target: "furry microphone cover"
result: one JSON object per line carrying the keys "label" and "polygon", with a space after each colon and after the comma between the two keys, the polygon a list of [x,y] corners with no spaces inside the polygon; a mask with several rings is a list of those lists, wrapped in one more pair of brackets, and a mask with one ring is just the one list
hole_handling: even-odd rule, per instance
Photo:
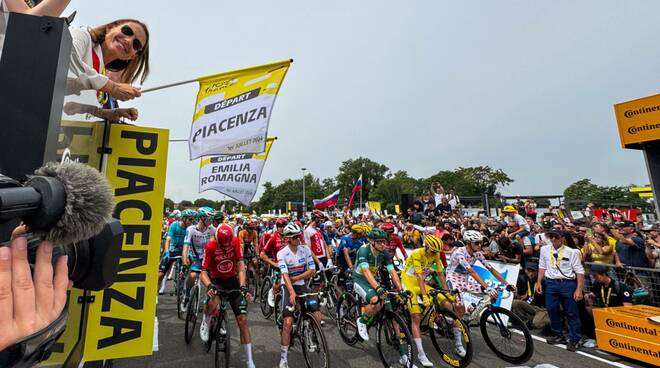
{"label": "furry microphone cover", "polygon": [[113,191],[105,177],[97,170],[87,165],[75,162],[57,163],[51,162],[36,170],[35,175],[47,176],[56,178],[64,187],[66,198],[64,211],[60,219],[56,224],[46,235],[46,239],[51,240],[56,244],[64,245],[92,237],[100,232],[112,215],[114,207],[114,198]]}

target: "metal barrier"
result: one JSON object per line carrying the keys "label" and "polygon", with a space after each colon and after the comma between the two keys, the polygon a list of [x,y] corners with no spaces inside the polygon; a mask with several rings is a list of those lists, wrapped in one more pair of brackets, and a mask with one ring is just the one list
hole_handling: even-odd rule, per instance
{"label": "metal barrier", "polygon": [[[624,283],[630,288],[633,293],[634,300],[636,304],[645,304],[660,307],[660,269],[633,267],[626,266],[622,268],[611,265],[599,263],[585,262],[585,273],[587,276],[591,265],[595,265],[604,266],[610,268],[609,274],[612,278]],[[593,281],[591,277],[585,277],[585,286],[586,290],[591,291]],[[646,289],[645,293],[642,289]]]}

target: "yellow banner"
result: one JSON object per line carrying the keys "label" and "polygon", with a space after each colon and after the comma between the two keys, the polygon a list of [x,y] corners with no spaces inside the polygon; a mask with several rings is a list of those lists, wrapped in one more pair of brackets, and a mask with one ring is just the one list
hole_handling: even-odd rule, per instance
{"label": "yellow banner", "polygon": [[105,124],[102,122],[77,121],[66,120],[62,120],[60,131],[58,138],[57,154],[63,161],[73,161],[87,164],[98,169],[100,166],[101,155],[98,150],[102,145],[103,133]]}
{"label": "yellow banner", "polygon": [[107,158],[106,175],[115,192],[116,208],[115,213],[124,227],[124,237],[117,280],[112,286],[100,292],[90,293],[96,299],[89,307],[86,329],[84,360],[91,361],[148,355],[152,353],[157,287],[157,269],[159,258],[162,214],[167,161],[169,130],[113,124],[109,134],[109,146],[113,151]]}
{"label": "yellow banner", "polygon": [[641,148],[639,143],[658,140],[660,139],[660,94],[621,103],[614,105],[615,113],[622,147],[627,148]]}
{"label": "yellow banner", "polygon": [[381,210],[381,204],[380,202],[370,201],[367,203],[369,209],[375,212],[380,212]]}
{"label": "yellow banner", "polygon": [[[98,150],[102,145],[103,133],[105,124],[101,122],[62,120],[60,132],[58,137],[57,154],[62,161],[74,161],[83,163],[98,169],[101,162],[101,155]],[[61,367],[72,353],[80,337],[80,325],[83,317],[81,304],[78,299],[83,297],[83,290],[72,288],[69,292],[67,308],[68,312],[67,326],[63,334],[53,346],[51,355],[47,361],[40,363],[42,367],[56,366]],[[82,355],[82,345],[78,345],[76,356]]]}
{"label": "yellow banner", "polygon": [[248,153],[259,153],[265,150],[266,139],[269,122],[275,100],[292,60],[258,66],[199,78],[200,87],[197,98],[189,140],[190,159],[211,155],[228,155]]}

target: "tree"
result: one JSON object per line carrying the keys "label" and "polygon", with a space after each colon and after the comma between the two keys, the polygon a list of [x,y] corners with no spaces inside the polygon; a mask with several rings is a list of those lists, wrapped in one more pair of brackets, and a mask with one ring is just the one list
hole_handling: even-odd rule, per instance
{"label": "tree", "polygon": [[214,208],[217,206],[217,202],[209,199],[203,198],[199,198],[194,201],[194,206],[200,208],[198,207],[202,207],[206,206],[209,207]]}
{"label": "tree", "polygon": [[194,205],[191,201],[187,200],[183,200],[179,203],[178,208],[179,210],[183,210],[187,208],[191,208],[195,206]]}
{"label": "tree", "polygon": [[476,167],[469,167],[465,168],[461,167],[453,171],[440,171],[434,175],[428,178],[420,180],[421,189],[423,193],[427,193],[430,189],[431,184],[437,182],[443,185],[446,190],[453,190],[460,196],[480,196],[486,193],[490,196],[494,196],[497,194],[499,187],[506,186],[514,181],[509,176],[500,169],[493,169],[488,166],[478,166]]}
{"label": "tree", "polygon": [[165,198],[164,201],[164,214],[167,215],[172,211],[175,209],[175,205],[173,200],[169,198]]}
{"label": "tree", "polygon": [[360,157],[356,159],[350,159],[343,162],[339,168],[339,173],[336,177],[336,183],[340,190],[341,196],[349,197],[356,180],[362,175],[363,180],[362,183],[363,201],[369,200],[371,190],[377,186],[379,182],[385,178],[385,174],[389,171],[389,167],[366,158]]}
{"label": "tree", "polygon": [[[263,211],[280,209],[286,211],[286,202],[302,202],[302,190],[303,186],[302,179],[287,179],[279,185],[274,186],[269,182],[264,183],[265,191],[254,207],[255,211]],[[305,174],[305,201],[308,209],[312,209],[312,199],[320,199],[331,193],[325,193],[319,178],[315,178],[312,174]]]}
{"label": "tree", "polygon": [[394,205],[399,204],[402,193],[415,193],[418,186],[418,181],[408,175],[408,173],[404,170],[400,170],[393,174],[389,174],[386,178],[381,180],[371,193],[371,199],[381,202],[382,207],[392,211],[394,210]]}
{"label": "tree", "polygon": [[599,186],[593,183],[588,179],[582,179],[568,186],[564,191],[564,196],[566,205],[576,210],[585,207],[587,203],[592,202],[598,207],[640,207],[646,209],[650,209],[651,205],[642,199],[636,194],[628,190],[634,185],[626,186]]}

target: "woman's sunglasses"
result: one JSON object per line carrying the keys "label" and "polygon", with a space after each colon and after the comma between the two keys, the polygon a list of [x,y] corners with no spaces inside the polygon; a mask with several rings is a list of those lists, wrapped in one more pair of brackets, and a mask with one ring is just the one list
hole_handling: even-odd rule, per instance
{"label": "woman's sunglasses", "polygon": [[[121,27],[121,33],[125,35],[131,37],[129,36],[134,36],[134,32],[132,28],[128,25],[125,25]],[[135,37],[134,38],[132,44],[133,49],[138,53],[142,51],[143,47],[142,43]]]}

